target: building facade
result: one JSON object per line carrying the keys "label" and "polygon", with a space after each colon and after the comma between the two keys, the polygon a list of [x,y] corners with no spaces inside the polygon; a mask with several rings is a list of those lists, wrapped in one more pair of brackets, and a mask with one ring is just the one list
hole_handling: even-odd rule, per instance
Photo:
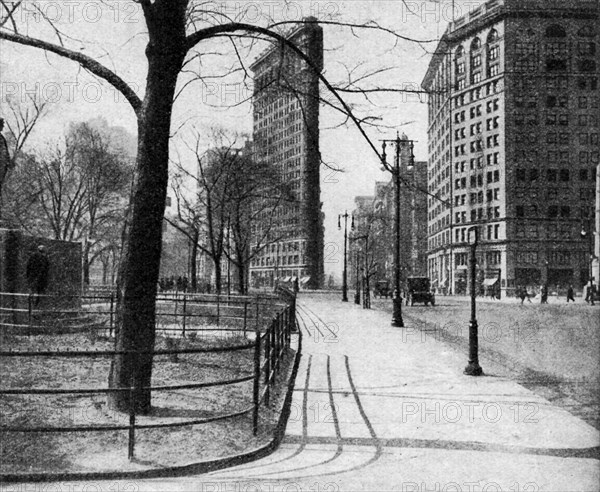
{"label": "building facade", "polygon": [[428,274],[454,293],[466,293],[469,228],[477,227],[479,239],[477,266],[479,284],[511,296],[517,286],[584,284],[588,280],[589,262],[588,246],[581,231],[593,226],[599,143],[599,54],[598,3],[594,1],[491,0],[451,23],[439,43],[422,84],[429,93],[428,162],[428,189],[433,196],[428,201]]}
{"label": "building facade", "polygon": [[[387,280],[393,283],[394,253],[394,242],[395,197],[393,180],[383,182],[376,182],[373,196],[355,196],[355,208],[353,212],[355,228],[350,235],[348,276],[350,289],[355,284],[357,272],[360,277],[366,271],[372,275],[371,288],[377,280]],[[407,168],[408,156],[402,155],[400,167],[401,180],[400,197],[400,269],[402,282],[409,276],[427,276],[427,196],[425,192],[427,181],[427,161],[417,161],[412,168]],[[403,134],[403,140],[408,138]]]}
{"label": "building facade", "polygon": [[[251,66],[254,76],[253,114],[254,126],[253,130],[254,156],[277,166],[283,178],[293,190],[296,202],[288,204],[277,212],[276,225],[269,231],[271,242],[252,262],[250,269],[250,282],[252,286],[273,285],[275,281],[297,277],[304,288],[318,288],[322,286],[324,271],[323,258],[324,236],[320,192],[319,112],[319,75],[323,67],[323,31],[314,18],[307,18],[303,24],[292,31],[286,36],[311,60],[310,64],[288,48],[275,46],[263,53]],[[260,223],[255,233],[261,237]],[[265,221],[271,221],[274,217],[265,217]]]}

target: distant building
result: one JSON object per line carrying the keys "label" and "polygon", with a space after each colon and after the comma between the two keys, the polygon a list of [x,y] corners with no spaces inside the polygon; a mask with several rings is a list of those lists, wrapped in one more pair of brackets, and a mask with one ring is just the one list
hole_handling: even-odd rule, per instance
{"label": "distant building", "polygon": [[[323,221],[320,197],[319,104],[319,82],[318,73],[296,54],[278,45],[267,50],[251,66],[255,79],[253,121],[254,158],[266,160],[278,166],[286,182],[290,183],[298,202],[284,206],[276,218],[276,224],[270,232],[272,242],[250,266],[250,284],[254,286],[261,285],[273,285],[276,279],[287,279],[297,276],[304,288],[322,288],[324,271],[323,260]],[[315,18],[306,18],[308,22],[291,31],[288,38],[305,53],[319,73],[323,67],[323,33]],[[257,237],[262,232],[259,226]],[[265,217],[266,222],[273,217]]]}
{"label": "distant building", "polygon": [[590,229],[594,221],[595,190],[599,157],[599,7],[597,1],[517,0],[491,0],[451,23],[439,43],[422,84],[429,93],[429,144],[428,189],[436,198],[428,198],[428,272],[433,279],[448,283],[454,293],[464,292],[467,284],[468,230],[476,225],[480,236],[477,263],[479,284],[510,294],[520,285],[538,286],[543,283],[581,285],[587,281],[589,269],[588,246],[580,234],[582,227]]}
{"label": "distant building", "polygon": [[[376,182],[373,196],[355,196],[355,210],[353,211],[355,228],[349,248],[350,254],[349,285],[351,289],[356,279],[356,259],[359,258],[358,272],[364,268],[365,234],[369,235],[368,251],[377,272],[374,276],[374,281],[386,279],[393,282],[394,254],[394,243],[395,197],[393,180],[385,182]],[[406,167],[407,159],[403,158],[401,162],[400,213],[400,261],[401,281],[410,276],[427,276],[427,197],[426,193],[427,169],[427,161],[417,161],[411,170]]]}

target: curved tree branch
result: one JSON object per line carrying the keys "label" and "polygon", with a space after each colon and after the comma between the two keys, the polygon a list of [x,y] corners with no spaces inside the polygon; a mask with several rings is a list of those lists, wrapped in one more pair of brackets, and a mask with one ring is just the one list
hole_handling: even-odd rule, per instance
{"label": "curved tree branch", "polygon": [[125,97],[131,105],[134,111],[138,114],[142,106],[142,101],[129,85],[121,78],[109,69],[89,56],[74,51],[42,40],[0,30],[0,39],[4,39],[15,43],[41,49],[45,51],[53,53],[76,62],[83,68],[95,75],[107,81]]}

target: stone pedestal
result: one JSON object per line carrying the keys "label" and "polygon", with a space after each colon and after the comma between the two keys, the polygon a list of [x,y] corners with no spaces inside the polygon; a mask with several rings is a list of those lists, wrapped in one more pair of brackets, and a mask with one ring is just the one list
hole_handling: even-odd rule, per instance
{"label": "stone pedestal", "polygon": [[39,311],[50,310],[78,310],[81,306],[81,284],[82,280],[81,263],[81,243],[60,241],[30,236],[17,229],[0,228],[0,323],[23,324],[29,317],[29,291],[26,278],[26,267],[28,259],[36,250],[39,245],[45,245],[50,265],[48,286],[46,291],[34,308]]}

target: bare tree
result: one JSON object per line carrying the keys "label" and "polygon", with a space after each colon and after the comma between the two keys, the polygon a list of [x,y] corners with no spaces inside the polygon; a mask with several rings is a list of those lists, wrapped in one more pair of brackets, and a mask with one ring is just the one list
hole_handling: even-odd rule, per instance
{"label": "bare tree", "polygon": [[25,145],[39,120],[46,114],[48,109],[47,102],[39,102],[34,96],[30,96],[24,104],[13,98],[7,98],[7,103],[9,116],[7,118],[6,123],[8,130],[8,136],[7,140],[8,144],[9,160],[8,166],[0,171],[0,219],[3,219],[3,211],[4,185],[8,182],[11,172],[16,166],[19,160],[24,158],[23,152]]}
{"label": "bare tree", "polygon": [[[143,11],[148,42],[145,51],[147,66],[146,86],[143,99],[115,72],[85,53],[72,37],[66,36],[55,24],[50,26],[56,42],[33,37],[22,33],[19,16],[15,14],[22,0],[10,3],[6,0],[0,0],[5,15],[0,24],[0,39],[46,51],[72,61],[99,78],[103,79],[124,95],[136,114],[138,127],[138,149],[134,191],[130,211],[130,223],[123,252],[118,287],[117,348],[121,354],[114,359],[110,379],[110,387],[123,388],[133,383],[138,387],[137,410],[146,414],[151,409],[152,352],[155,341],[155,308],[162,240],[162,226],[168,183],[169,145],[172,111],[177,91],[177,82],[181,73],[188,68],[187,62],[203,52],[193,52],[197,45],[223,37],[228,42],[240,35],[272,40],[292,51],[304,60],[311,69],[316,70],[323,85],[332,93],[336,106],[354,122],[370,147],[379,156],[377,146],[370,140],[349,106],[301,49],[276,31],[274,25],[266,27],[233,21],[222,14],[208,12],[205,4],[188,0],[137,0]],[[129,407],[127,392],[117,392],[112,396],[116,408],[125,410]],[[352,29],[382,29],[374,24],[359,26],[347,25]],[[397,40],[402,38],[390,30],[386,30]],[[311,18],[307,22],[317,22]]]}
{"label": "bare tree", "polygon": [[84,185],[83,216],[80,228],[84,237],[83,266],[84,284],[89,285],[89,270],[92,263],[103,250],[114,251],[118,244],[118,237],[114,232],[120,228],[125,207],[126,194],[129,190],[131,171],[127,163],[109,149],[109,143],[107,138],[87,123],[80,123],[70,125],[67,137],[67,156],[74,164]]}
{"label": "bare tree", "polygon": [[83,272],[85,284],[89,284],[89,267],[104,249],[113,251],[118,247],[120,238],[115,234],[123,220],[123,211],[126,205],[126,194],[130,171],[117,155],[109,151],[106,139],[86,123],[71,125],[65,143],[59,142],[53,147],[40,152],[38,157],[22,153],[20,165],[6,189],[6,194],[10,199],[7,212],[13,221],[19,224],[22,229],[34,235],[48,236],[58,240],[83,242]]}
{"label": "bare tree", "polygon": [[284,239],[284,232],[280,222],[293,207],[299,204],[290,184],[285,182],[277,166],[261,160],[254,160],[252,153],[237,154],[232,171],[230,190],[227,207],[228,208],[229,228],[233,241],[225,251],[226,256],[236,266],[238,274],[238,290],[243,294],[247,293],[249,268],[251,262],[261,254],[268,246]]}

